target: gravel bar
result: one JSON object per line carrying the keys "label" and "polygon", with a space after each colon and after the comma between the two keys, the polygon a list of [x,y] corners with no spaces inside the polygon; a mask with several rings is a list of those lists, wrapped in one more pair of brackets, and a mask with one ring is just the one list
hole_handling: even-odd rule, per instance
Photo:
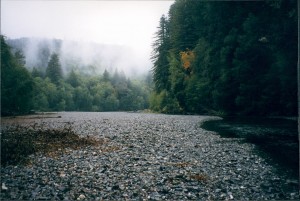
{"label": "gravel bar", "polygon": [[26,166],[11,166],[1,167],[1,199],[16,200],[144,200],[288,200],[299,199],[299,182],[284,175],[279,175],[274,167],[256,153],[254,149],[255,145],[241,142],[241,139],[231,138],[222,138],[215,133],[200,128],[201,122],[219,118],[211,116],[193,116],[117,112],[97,113],[62,112],[37,116],[17,117],[13,119],[2,119],[2,126],[7,126],[12,123],[25,124],[41,123],[48,127],[58,128],[71,123],[74,130],[79,136],[93,136],[100,139],[104,139],[105,143],[97,147],[87,147],[77,150],[66,149],[64,153],[51,158],[41,154],[30,155],[31,164]]}

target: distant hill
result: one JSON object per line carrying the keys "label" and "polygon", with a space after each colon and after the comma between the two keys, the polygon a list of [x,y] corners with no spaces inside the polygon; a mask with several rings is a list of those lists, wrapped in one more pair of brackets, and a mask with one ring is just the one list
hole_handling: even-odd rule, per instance
{"label": "distant hill", "polygon": [[13,52],[20,50],[23,52],[26,60],[26,67],[30,70],[36,67],[40,72],[45,72],[49,60],[52,53],[56,53],[59,55],[61,64],[65,75],[72,69],[74,69],[82,73],[90,74],[101,73],[106,69],[111,72],[115,71],[117,69],[123,71],[128,75],[131,75],[139,69],[138,64],[134,59],[134,53],[130,48],[125,46],[100,44],[91,42],[80,42],[56,39],[36,38],[21,38],[17,39],[7,39],[7,43],[12,47]]}

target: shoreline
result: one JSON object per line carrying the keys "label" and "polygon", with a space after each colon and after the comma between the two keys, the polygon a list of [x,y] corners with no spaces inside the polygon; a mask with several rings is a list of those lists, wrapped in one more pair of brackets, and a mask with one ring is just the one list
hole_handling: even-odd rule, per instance
{"label": "shoreline", "polygon": [[255,119],[251,118],[249,119],[245,118],[239,119],[235,117],[225,118],[221,120],[206,122],[200,126],[204,129],[215,132],[222,138],[238,138],[242,140],[246,143],[250,143],[255,145],[259,154],[269,160],[272,165],[276,165],[282,170],[286,169],[290,170],[294,177],[299,177],[299,160],[295,161],[295,159],[299,158],[298,148],[299,146],[299,142],[297,138],[298,135],[296,122],[290,119],[282,118],[265,118]]}
{"label": "shoreline", "polygon": [[207,131],[199,127],[200,122],[219,118],[211,116],[193,116],[133,113],[72,113],[65,112],[56,114],[62,118],[38,119],[30,119],[25,121],[26,124],[34,122],[43,123],[49,127],[60,127],[66,122],[71,122],[74,130],[79,136],[91,136],[107,140],[107,144],[99,146],[91,146],[76,150],[67,149],[65,153],[52,158],[39,154],[31,155],[31,166],[8,166],[1,169],[2,190],[0,195],[4,199],[61,199],[66,198],[72,200],[82,199],[103,200],[124,200],[128,199],[165,200],[222,200],[226,199],[249,200],[299,199],[298,181],[292,180],[283,175],[278,175],[274,167],[270,165],[261,157],[254,152],[255,145],[247,143],[240,144],[240,139],[235,138],[229,139],[219,137],[215,132]]}

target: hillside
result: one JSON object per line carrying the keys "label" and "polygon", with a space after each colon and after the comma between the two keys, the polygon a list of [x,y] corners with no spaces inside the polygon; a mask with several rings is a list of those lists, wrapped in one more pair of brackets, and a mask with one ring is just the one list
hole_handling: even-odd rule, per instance
{"label": "hillside", "polygon": [[26,64],[25,65],[27,69],[31,70],[35,68],[44,73],[46,69],[49,60],[52,53],[58,53],[64,74],[68,74],[73,69],[89,75],[103,73],[105,69],[112,73],[116,70],[122,71],[127,75],[131,76],[134,75],[138,75],[146,72],[146,68],[143,64],[143,62],[138,63],[138,59],[133,60],[135,53],[129,47],[118,45],[102,44],[91,42],[76,41],[55,39],[39,38],[20,38],[18,39],[7,39],[8,45],[12,47],[13,52],[20,50],[25,57]]}

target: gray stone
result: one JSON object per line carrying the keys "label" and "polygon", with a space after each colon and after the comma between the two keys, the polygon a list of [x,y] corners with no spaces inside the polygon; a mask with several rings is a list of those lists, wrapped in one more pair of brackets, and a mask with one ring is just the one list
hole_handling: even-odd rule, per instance
{"label": "gray stone", "polygon": [[188,200],[217,200],[221,199],[248,200],[300,199],[297,190],[298,181],[285,175],[278,175],[275,168],[271,166],[259,156],[255,154],[253,145],[246,143],[241,143],[230,138],[221,138],[213,132],[206,131],[200,128],[199,124],[206,120],[219,118],[214,117],[190,115],[171,115],[132,113],[67,113],[60,113],[62,118],[49,121],[45,119],[45,126],[54,127],[62,126],[62,121],[72,119],[74,130],[79,136],[93,135],[98,138],[106,139],[105,143],[97,147],[90,146],[81,148],[77,150],[68,150],[60,156],[52,158],[41,154],[37,154],[30,156],[32,163],[31,167],[19,166],[11,166],[1,167],[1,180],[2,184],[1,199],[6,200],[38,199],[93,200]]}

